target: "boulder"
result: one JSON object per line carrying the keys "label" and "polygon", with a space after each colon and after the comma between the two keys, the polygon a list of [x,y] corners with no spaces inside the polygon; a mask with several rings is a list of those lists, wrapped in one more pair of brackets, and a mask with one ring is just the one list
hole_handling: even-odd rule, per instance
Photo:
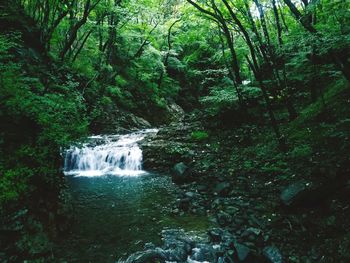
{"label": "boulder", "polygon": [[159,262],[165,262],[166,258],[165,252],[160,249],[155,249],[153,250],[149,250],[138,252],[135,253],[128,257],[125,263],[140,263]]}
{"label": "boulder", "polygon": [[178,205],[179,209],[186,211],[189,209],[190,203],[190,199],[188,198],[183,198],[178,201]]}
{"label": "boulder", "polygon": [[220,226],[226,226],[230,224],[231,222],[232,224],[232,216],[229,214],[225,212],[221,211],[220,211],[217,216],[217,221]]}
{"label": "boulder", "polygon": [[250,249],[246,246],[242,244],[238,243],[237,243],[234,245],[237,253],[238,260],[241,262],[245,261],[248,257],[250,253]]}
{"label": "boulder", "polygon": [[220,242],[222,239],[223,230],[219,228],[212,228],[214,229],[210,229],[208,232],[209,237],[212,242]]}
{"label": "boulder", "polygon": [[310,184],[304,181],[300,181],[295,183],[294,183],[287,186],[281,193],[280,198],[283,204],[287,206],[292,206],[296,205],[301,202],[301,201],[306,194],[310,188]]}
{"label": "boulder", "polygon": [[151,128],[152,127],[150,123],[146,120],[140,117],[133,114],[130,114],[129,119],[130,123],[135,127],[143,129],[147,128]]}
{"label": "boulder", "polygon": [[214,251],[212,247],[208,245],[200,245],[202,246],[198,247],[192,249],[192,253],[190,259],[191,259],[197,262],[215,262],[216,260],[215,252]]}
{"label": "boulder", "polygon": [[168,114],[168,119],[172,122],[176,122],[181,121],[184,119],[185,113],[183,109],[177,104],[173,101],[168,101],[166,105],[166,110]]}
{"label": "boulder", "polygon": [[283,261],[282,255],[281,254],[278,248],[274,246],[266,246],[263,251],[263,255],[267,261],[269,263],[282,263]]}
{"label": "boulder", "polygon": [[220,196],[227,196],[229,193],[231,189],[231,184],[227,182],[223,182],[216,184],[216,185],[213,190],[215,192],[213,193],[217,193]]}
{"label": "boulder", "polygon": [[173,167],[173,168],[171,173],[173,182],[177,184],[182,184],[191,181],[191,173],[189,167],[182,162],[178,163]]}

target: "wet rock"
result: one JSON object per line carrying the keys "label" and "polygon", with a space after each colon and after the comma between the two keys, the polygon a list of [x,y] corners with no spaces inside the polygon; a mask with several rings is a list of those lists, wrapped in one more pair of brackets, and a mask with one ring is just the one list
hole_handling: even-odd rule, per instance
{"label": "wet rock", "polygon": [[274,246],[268,246],[264,248],[263,253],[264,256],[267,261],[267,262],[272,263],[282,263],[283,261],[282,255],[281,254],[278,248]]}
{"label": "wet rock", "polygon": [[251,227],[247,228],[242,234],[242,237],[251,236],[258,237],[262,232],[262,230],[257,228]]}
{"label": "wet rock", "polygon": [[168,116],[169,120],[175,122],[181,121],[184,119],[185,113],[183,109],[177,104],[173,101],[167,101],[166,105],[166,109]]}
{"label": "wet rock", "polygon": [[187,253],[188,255],[186,248],[183,246],[176,246],[178,247],[170,248],[168,249],[164,251],[164,252],[166,256],[167,262],[169,261],[174,262],[182,262],[186,260],[188,256]]}
{"label": "wet rock", "polygon": [[217,222],[222,226],[226,226],[230,224],[231,222],[232,224],[232,216],[229,214],[225,212],[222,211],[218,213],[217,218]]}
{"label": "wet rock", "polygon": [[243,225],[244,221],[245,220],[239,217],[235,217],[234,219],[234,223],[239,226],[242,225]]}
{"label": "wet rock", "polygon": [[209,237],[212,242],[220,242],[222,239],[223,230],[218,228],[212,228],[214,229],[210,229],[208,232]]}
{"label": "wet rock", "polygon": [[239,208],[233,206],[229,206],[227,207],[226,207],[225,211],[230,214],[233,215],[235,215],[239,210]]}
{"label": "wet rock", "polygon": [[182,184],[190,181],[191,179],[190,180],[191,175],[189,167],[182,162],[180,162],[175,165],[172,170],[172,179],[174,183],[178,184]]}
{"label": "wet rock", "polygon": [[213,189],[214,193],[216,193],[220,196],[227,196],[229,193],[231,189],[231,184],[227,182],[220,182],[222,183],[218,183]]}
{"label": "wet rock", "polygon": [[186,197],[191,199],[191,198],[195,197],[196,194],[193,192],[186,192],[185,195]]}
{"label": "wet rock", "polygon": [[292,206],[298,204],[302,199],[305,195],[308,189],[310,184],[304,181],[301,181],[288,185],[281,193],[280,198],[284,205],[288,206]]}
{"label": "wet rock", "polygon": [[125,263],[140,263],[159,262],[165,262],[166,258],[166,256],[163,250],[161,249],[155,249],[153,250],[149,250],[138,252],[135,253],[128,257]]}
{"label": "wet rock", "polygon": [[214,262],[216,261],[216,257],[214,251],[211,246],[207,245],[200,245],[202,246],[198,247],[192,249],[192,253],[190,258],[193,260],[201,262]]}
{"label": "wet rock", "polygon": [[246,246],[239,243],[237,243],[236,242],[235,247],[237,254],[237,256],[239,261],[245,261],[248,257],[250,253],[250,249]]}
{"label": "wet rock", "polygon": [[190,199],[188,198],[182,198],[184,199],[180,199],[178,205],[179,209],[181,209],[185,211],[187,211],[189,209],[190,203]]}
{"label": "wet rock", "polygon": [[238,261],[235,258],[235,251],[233,250],[229,250],[221,257],[219,257],[217,263],[235,263]]}
{"label": "wet rock", "polygon": [[147,243],[145,243],[144,246],[144,250],[151,250],[156,248],[156,247],[153,243],[149,242]]}
{"label": "wet rock", "polygon": [[177,208],[176,208],[171,211],[171,212],[176,215],[180,213],[180,210]]}
{"label": "wet rock", "polygon": [[140,128],[144,129],[147,128],[151,128],[151,124],[146,120],[138,116],[131,114],[130,115],[130,121],[133,125],[131,126]]}
{"label": "wet rock", "polygon": [[163,230],[162,233],[164,245],[163,247],[165,255],[166,255],[167,261],[178,262],[182,262],[186,261],[187,258],[191,251],[194,244],[193,244],[192,240],[188,239],[188,238],[183,230],[175,229],[169,229],[167,230]]}
{"label": "wet rock", "polygon": [[198,192],[201,192],[202,193],[207,191],[208,189],[209,188],[205,185],[198,185],[197,188]]}
{"label": "wet rock", "polygon": [[208,213],[207,212],[204,207],[201,207],[197,208],[195,213],[198,215],[204,216]]}

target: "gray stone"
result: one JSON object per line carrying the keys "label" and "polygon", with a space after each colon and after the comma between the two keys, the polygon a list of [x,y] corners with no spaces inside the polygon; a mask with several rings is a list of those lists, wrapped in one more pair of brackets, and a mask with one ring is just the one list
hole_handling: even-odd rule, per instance
{"label": "gray stone", "polygon": [[190,181],[190,177],[191,175],[189,167],[182,162],[180,162],[175,165],[172,170],[172,179],[174,183],[181,184],[185,183]]}
{"label": "gray stone", "polygon": [[231,184],[227,182],[223,182],[216,184],[216,185],[213,190],[216,193],[220,196],[227,196],[229,193],[231,189]]}
{"label": "gray stone", "polygon": [[233,206],[229,206],[227,207],[226,207],[225,211],[230,214],[233,215],[235,215],[239,210],[239,208]]}
{"label": "gray stone", "polygon": [[218,242],[222,240],[222,238],[223,230],[219,228],[213,228],[208,231],[208,235],[209,235],[211,241],[214,242]]}
{"label": "gray stone", "polygon": [[237,243],[236,242],[235,247],[239,261],[243,261],[246,260],[249,255],[250,251],[250,249],[246,246],[239,243]]}
{"label": "gray stone", "polygon": [[229,224],[232,223],[232,216],[229,214],[225,212],[222,211],[218,213],[217,218],[217,222],[220,224],[218,225],[225,226]]}
{"label": "gray stone", "polygon": [[206,192],[208,189],[209,188],[205,185],[198,185],[197,188],[198,191],[201,192]]}
{"label": "gray stone", "polygon": [[188,198],[184,198],[179,200],[179,204],[178,205],[180,209],[187,211],[189,209],[190,203],[190,199]]}
{"label": "gray stone", "polygon": [[283,261],[282,255],[281,254],[278,248],[274,246],[268,246],[264,248],[263,253],[264,257],[266,258],[267,262],[272,263],[282,263]]}
{"label": "gray stone", "polygon": [[166,258],[165,252],[160,249],[155,249],[153,250],[148,250],[140,252],[137,252],[128,257],[128,259],[124,262],[127,263],[140,263],[159,262],[165,262]]}
{"label": "gray stone", "polygon": [[247,236],[252,235],[256,237],[260,235],[262,232],[262,230],[257,228],[251,227],[247,228],[242,234],[242,238],[243,237]]}
{"label": "gray stone", "polygon": [[189,198],[193,198],[196,194],[193,192],[187,192],[186,191],[185,196]]}
{"label": "gray stone", "polygon": [[193,260],[201,262],[215,262],[216,256],[215,258],[215,254],[211,246],[207,245],[201,245],[200,247],[194,248],[192,250],[192,254],[190,258]]}
{"label": "gray stone", "polygon": [[298,203],[303,197],[309,188],[309,184],[307,182],[303,181],[301,181],[291,184],[284,189],[281,193],[280,198],[284,205],[288,206],[292,206]]}

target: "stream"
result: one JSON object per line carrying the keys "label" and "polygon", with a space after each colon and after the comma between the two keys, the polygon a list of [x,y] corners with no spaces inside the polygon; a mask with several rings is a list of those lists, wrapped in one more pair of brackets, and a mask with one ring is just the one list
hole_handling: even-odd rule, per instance
{"label": "stream", "polygon": [[201,232],[207,229],[209,223],[206,216],[198,216],[187,214],[181,216],[170,213],[172,203],[176,201],[177,187],[171,181],[170,176],[151,173],[142,170],[142,151],[137,144],[149,134],[156,133],[158,130],[145,130],[125,135],[103,136],[94,136],[89,138],[89,142],[79,146],[73,146],[66,151],[64,168],[66,179],[73,201],[73,220],[69,233],[61,237],[54,251],[54,257],[62,261],[73,262],[113,262],[143,248],[146,243],[151,242],[156,245],[161,244],[160,233],[163,229],[172,228],[181,228],[185,230]]}

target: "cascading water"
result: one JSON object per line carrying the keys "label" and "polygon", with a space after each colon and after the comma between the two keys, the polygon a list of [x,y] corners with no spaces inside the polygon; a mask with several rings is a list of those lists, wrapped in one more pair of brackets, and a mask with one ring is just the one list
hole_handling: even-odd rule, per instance
{"label": "cascading water", "polygon": [[125,135],[95,136],[89,137],[90,142],[84,144],[80,147],[74,146],[68,149],[65,154],[64,170],[66,175],[87,176],[98,176],[107,174],[122,175],[139,175],[145,173],[142,169],[142,150],[138,147],[138,142],[145,138],[146,135],[152,133],[156,133],[157,129],[149,129]]}
{"label": "cascading water", "polygon": [[[209,226],[206,215],[200,217],[196,215],[178,215],[171,213],[172,204],[176,202],[178,189],[172,182],[171,177],[164,174],[155,174],[149,173],[145,176],[132,176],[146,173],[142,169],[142,152],[139,145],[143,139],[151,140],[157,130],[146,130],[125,135],[91,136],[87,142],[79,146],[73,146],[65,151],[65,173],[73,175],[65,177],[71,198],[72,210],[72,221],[68,232],[64,235],[59,235],[51,253],[57,262],[120,262],[116,259],[124,258],[126,254],[130,254],[140,250],[147,243],[159,244],[161,240],[159,234],[164,228],[183,228],[189,230],[206,231]],[[108,176],[111,174],[124,176]]]}

